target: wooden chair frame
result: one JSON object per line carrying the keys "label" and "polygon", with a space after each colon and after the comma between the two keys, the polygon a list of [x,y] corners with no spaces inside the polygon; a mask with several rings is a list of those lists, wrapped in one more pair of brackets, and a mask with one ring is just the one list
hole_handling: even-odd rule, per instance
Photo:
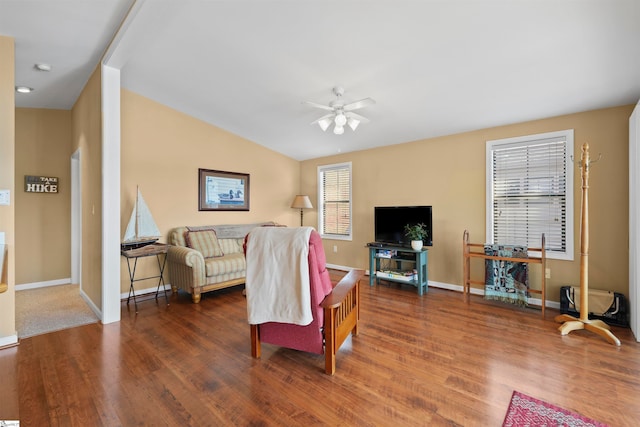
{"label": "wooden chair frame", "polygon": [[[346,274],[320,304],[324,311],[324,325],[323,330],[324,338],[325,374],[334,375],[336,368],[336,354],[342,344],[351,333],[356,337],[358,333],[358,323],[360,314],[359,282],[364,275],[364,270],[356,269]],[[259,325],[251,324],[251,353],[253,358],[261,358],[261,346]]]}
{"label": "wooden chair frame", "polygon": [[[516,262],[522,262],[532,264],[541,264],[541,289],[529,289],[528,292],[541,295],[541,310],[542,316],[544,319],[546,300],[546,268],[545,237],[542,233],[540,248],[528,248],[528,252],[539,252],[541,257],[517,258],[498,256],[493,256],[484,254],[484,244],[480,243],[469,243],[469,233],[466,229],[463,234],[463,293],[468,295],[472,284],[485,285],[484,281],[471,280],[470,275],[470,262],[471,258],[478,258],[486,260],[502,260]],[[482,252],[477,252],[478,248],[482,248]]]}

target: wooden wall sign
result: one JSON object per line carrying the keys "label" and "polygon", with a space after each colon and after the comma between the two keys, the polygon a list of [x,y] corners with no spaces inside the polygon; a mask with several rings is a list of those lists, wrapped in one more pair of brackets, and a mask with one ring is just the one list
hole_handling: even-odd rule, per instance
{"label": "wooden wall sign", "polygon": [[31,176],[25,175],[25,192],[44,193],[58,193],[58,177]]}

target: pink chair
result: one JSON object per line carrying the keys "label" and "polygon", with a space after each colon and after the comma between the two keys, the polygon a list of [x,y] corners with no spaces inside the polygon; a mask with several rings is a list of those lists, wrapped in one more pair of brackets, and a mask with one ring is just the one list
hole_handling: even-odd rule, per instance
{"label": "pink chair", "polygon": [[[325,372],[330,375],[335,374],[336,362],[336,353],[351,332],[354,336],[358,334],[359,304],[359,281],[364,274],[364,270],[352,270],[333,288],[326,266],[326,259],[321,238],[318,231],[312,230],[309,240],[309,250],[308,261],[311,296],[311,304],[313,319],[311,323],[304,326],[293,324],[270,322],[259,324],[251,324],[251,350],[253,358],[260,358],[262,342],[302,351],[325,355]],[[252,257],[251,252],[246,253],[247,258]],[[246,239],[252,238],[250,233]]]}

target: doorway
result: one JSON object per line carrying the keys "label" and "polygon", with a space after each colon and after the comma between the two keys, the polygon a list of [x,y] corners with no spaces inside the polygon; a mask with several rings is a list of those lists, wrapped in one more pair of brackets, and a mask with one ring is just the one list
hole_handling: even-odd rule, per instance
{"label": "doorway", "polygon": [[91,306],[82,288],[82,270],[81,265],[82,247],[81,166],[81,153],[79,148],[72,155],[70,160],[71,220],[71,272],[70,283],[58,283],[54,286],[38,286],[16,291],[16,326],[19,338],[23,338],[95,322],[99,321],[95,311]]}

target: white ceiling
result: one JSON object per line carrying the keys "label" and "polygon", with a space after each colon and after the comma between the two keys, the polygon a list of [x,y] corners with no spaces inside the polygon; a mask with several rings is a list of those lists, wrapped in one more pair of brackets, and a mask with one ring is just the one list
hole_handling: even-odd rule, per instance
{"label": "white ceiling", "polygon": [[[396,0],[374,1],[350,0],[81,0],[1,0],[0,5],[0,34],[16,38],[16,84],[35,87],[30,95],[16,94],[16,106],[70,109],[132,3],[136,3],[119,37],[110,65],[120,67],[123,87],[299,160],[589,110],[634,103],[640,99],[640,0]],[[334,99],[331,89],[337,85],[344,86],[346,102],[372,97],[377,103],[357,111],[372,121],[339,136],[309,124],[325,112],[301,103],[306,100],[327,104]],[[33,70],[34,63],[49,62],[54,69],[47,74]]]}

